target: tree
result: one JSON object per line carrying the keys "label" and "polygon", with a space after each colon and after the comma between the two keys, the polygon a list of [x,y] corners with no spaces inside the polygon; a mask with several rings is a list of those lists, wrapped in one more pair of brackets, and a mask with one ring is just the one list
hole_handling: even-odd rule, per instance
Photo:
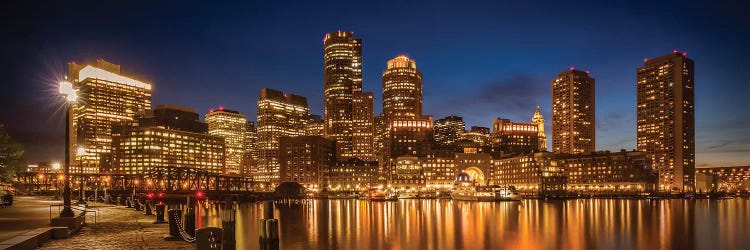
{"label": "tree", "polygon": [[0,183],[7,183],[12,181],[18,171],[19,173],[23,168],[22,159],[24,152],[21,144],[12,139],[5,129],[4,125],[0,123]]}

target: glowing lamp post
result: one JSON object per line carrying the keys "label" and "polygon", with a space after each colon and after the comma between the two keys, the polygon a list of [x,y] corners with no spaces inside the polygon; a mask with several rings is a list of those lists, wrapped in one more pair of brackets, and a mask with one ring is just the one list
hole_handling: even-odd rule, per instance
{"label": "glowing lamp post", "polygon": [[64,180],[64,193],[63,191],[64,208],[60,213],[60,217],[73,217],[74,213],[71,208],[70,171],[70,117],[73,105],[78,100],[78,96],[71,82],[63,81],[59,83],[59,88],[60,94],[66,99],[65,108],[65,115],[66,113],[65,122],[66,123],[65,130],[65,147],[64,174],[66,178]]}

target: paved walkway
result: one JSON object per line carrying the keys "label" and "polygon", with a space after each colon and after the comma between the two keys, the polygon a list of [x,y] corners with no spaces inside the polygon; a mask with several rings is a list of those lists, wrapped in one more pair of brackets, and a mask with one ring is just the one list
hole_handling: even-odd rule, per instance
{"label": "paved walkway", "polygon": [[[11,207],[0,208],[0,242],[7,240],[28,231],[43,227],[48,227],[50,222],[49,218],[50,216],[50,204],[62,204],[62,202],[54,200],[50,197],[40,196],[42,197],[35,197],[15,196],[14,203]],[[58,213],[57,207],[52,207],[52,214]]]}
{"label": "paved walkway", "polygon": [[182,241],[167,241],[163,238],[168,235],[168,224],[153,224],[155,216],[146,216],[141,212],[136,212],[133,208],[117,207],[98,207],[98,223],[94,225],[93,221],[87,220],[88,225],[84,227],[79,234],[75,235],[68,239],[58,240],[51,241],[40,249],[158,249],[195,249],[195,245]]}

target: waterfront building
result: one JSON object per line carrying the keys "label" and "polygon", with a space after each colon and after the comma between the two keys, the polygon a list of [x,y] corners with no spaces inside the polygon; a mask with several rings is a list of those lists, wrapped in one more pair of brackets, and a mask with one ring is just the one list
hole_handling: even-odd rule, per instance
{"label": "waterfront building", "polygon": [[374,152],[374,138],[375,134],[374,119],[374,101],[372,92],[358,92],[353,95],[353,147],[351,157],[360,159],[364,161],[374,161],[376,160]]}
{"label": "waterfront building", "polygon": [[325,170],[333,166],[335,162],[335,141],[319,136],[303,136],[287,137],[280,137],[279,155],[280,169],[280,182],[296,182],[307,188],[315,189],[322,183]]}
{"label": "waterfront building", "polygon": [[433,120],[430,116],[420,119],[400,120],[391,121],[387,135],[385,158],[388,162],[386,169],[386,175],[392,175],[396,163],[395,158],[402,156],[424,157],[430,152],[433,139]]}
{"label": "waterfront building", "polygon": [[112,128],[112,168],[108,171],[117,174],[142,174],[160,170],[165,167],[173,167],[197,169],[219,174],[224,173],[225,155],[225,143],[224,138],[207,134],[208,126],[204,123],[199,121],[199,115],[192,109],[184,107],[168,105],[161,105],[154,109],[139,114],[134,121],[125,121],[114,124]]}
{"label": "waterfront building", "polygon": [[411,156],[401,156],[394,159],[393,169],[394,169],[391,181],[389,183],[391,188],[402,191],[417,191],[424,187],[426,182],[424,176],[421,159],[419,157]]}
{"label": "waterfront building", "polygon": [[454,154],[448,154],[432,153],[422,159],[423,178],[425,182],[425,187],[429,190],[449,190],[453,188],[456,175],[458,172],[455,163],[455,158]]}
{"label": "waterfront building", "polygon": [[225,175],[242,175],[246,174],[241,167],[242,158],[246,151],[245,138],[247,135],[247,120],[245,116],[236,111],[225,109],[221,107],[217,110],[211,110],[205,117],[205,121],[208,126],[208,134],[218,136],[225,139]]}
{"label": "waterfront building", "polygon": [[565,179],[563,168],[559,166],[552,153],[543,152],[525,154],[499,159],[493,159],[493,165],[492,176],[494,184],[503,186],[510,185],[515,186],[519,191],[519,193],[529,196],[560,196],[565,195],[566,177]]}
{"label": "waterfront building", "polygon": [[540,152],[547,151],[547,137],[545,131],[545,121],[538,105],[534,114],[532,118],[532,123],[537,125],[538,127],[537,131],[538,131],[538,141],[539,150]]}
{"label": "waterfront building", "polygon": [[97,173],[101,172],[100,163],[102,154],[112,154],[112,139],[111,134],[113,123],[134,121],[135,114],[151,109],[152,91],[152,85],[148,82],[137,80],[126,74],[122,73],[118,65],[99,59],[93,64],[77,64],[71,61],[68,65],[68,79],[78,91],[79,100],[74,106],[71,117],[72,121],[70,142],[70,159],[74,159],[81,164],[71,165],[71,173]]}
{"label": "waterfront building", "polygon": [[463,172],[469,175],[476,185],[487,185],[493,183],[492,168],[492,159],[491,155],[487,153],[472,152],[470,153],[459,153],[455,154],[455,163],[456,173]]}
{"label": "waterfront building", "polygon": [[353,125],[354,113],[354,95],[362,92],[362,40],[354,37],[353,32],[336,31],[326,34],[323,41],[324,47],[324,103],[325,135],[337,141],[337,156],[342,159],[353,157],[353,137],[354,129]]}
{"label": "waterfront building", "polygon": [[265,182],[273,184],[277,184],[280,178],[279,173],[280,168],[278,151],[279,147],[279,138],[285,136],[290,137],[297,136],[301,136],[305,134],[306,125],[310,117],[310,111],[305,97],[281,92],[273,89],[262,88],[258,102],[257,115],[258,126],[257,131],[258,141],[257,146],[258,152],[258,161],[254,170],[251,174],[256,181]]}
{"label": "waterfront building", "polygon": [[[716,167],[698,168],[695,172],[707,175],[713,175],[717,178],[716,182],[718,182],[717,186],[719,191],[734,192],[750,192],[750,166],[734,166],[732,167]],[[703,187],[702,192],[708,190]],[[696,189],[696,191],[701,191],[701,190]]]}
{"label": "waterfront building", "polygon": [[330,190],[337,191],[353,191],[366,190],[367,188],[376,187],[384,184],[384,182],[380,181],[380,173],[378,170],[378,162],[374,161],[363,161],[357,158],[350,158],[345,160],[336,162],[335,165],[325,170],[324,177],[324,182],[320,188],[326,187]]}
{"label": "waterfront building", "polygon": [[656,178],[655,173],[651,166],[651,160],[646,152],[623,150],[619,152],[600,151],[588,153],[576,154],[563,154],[557,155],[558,159],[558,166],[564,170],[567,182],[567,190],[581,194],[607,195],[618,194],[629,194],[633,195],[655,190]]}
{"label": "waterfront building", "polygon": [[324,121],[319,115],[311,115],[311,117],[307,124],[305,128],[305,135],[308,136],[325,136],[325,132]]}
{"label": "waterfront building", "polygon": [[675,52],[652,59],[645,59],[643,65],[637,69],[637,149],[651,154],[653,158],[653,167],[659,171],[659,190],[663,192],[686,192],[693,191],[695,174],[695,151],[694,62],[683,53]]}
{"label": "waterfront building", "polygon": [[422,74],[417,68],[416,61],[404,55],[400,55],[387,62],[387,67],[382,76],[383,86],[383,102],[382,115],[386,122],[401,120],[412,120],[421,118],[422,114]]}
{"label": "waterfront building", "polygon": [[441,119],[435,120],[434,128],[435,138],[435,143],[439,145],[454,145],[457,140],[461,138],[461,134],[465,132],[465,124],[463,120],[460,116],[451,115]]}
{"label": "waterfront building", "polygon": [[585,153],[595,151],[595,79],[591,77],[587,71],[574,70],[571,66],[571,69],[560,73],[551,81],[552,95],[552,128],[553,152],[564,153]]}
{"label": "waterfront building", "polygon": [[527,123],[513,122],[508,119],[497,118],[493,120],[493,130],[490,136],[490,144],[492,148],[493,156],[498,157],[505,154],[528,153],[539,151],[539,142],[538,124],[532,123]]}

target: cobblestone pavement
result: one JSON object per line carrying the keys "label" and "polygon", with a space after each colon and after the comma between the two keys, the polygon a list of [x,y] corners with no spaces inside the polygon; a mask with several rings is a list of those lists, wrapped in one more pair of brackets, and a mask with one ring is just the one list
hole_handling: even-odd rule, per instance
{"label": "cobblestone pavement", "polygon": [[155,216],[145,216],[142,212],[138,212],[131,208],[119,207],[100,207],[98,214],[98,223],[94,224],[91,215],[87,219],[87,225],[77,234],[68,239],[58,240],[51,241],[39,249],[195,249],[194,244],[189,243],[182,241],[168,241],[163,238],[168,235],[168,224],[152,224],[155,220]]}

